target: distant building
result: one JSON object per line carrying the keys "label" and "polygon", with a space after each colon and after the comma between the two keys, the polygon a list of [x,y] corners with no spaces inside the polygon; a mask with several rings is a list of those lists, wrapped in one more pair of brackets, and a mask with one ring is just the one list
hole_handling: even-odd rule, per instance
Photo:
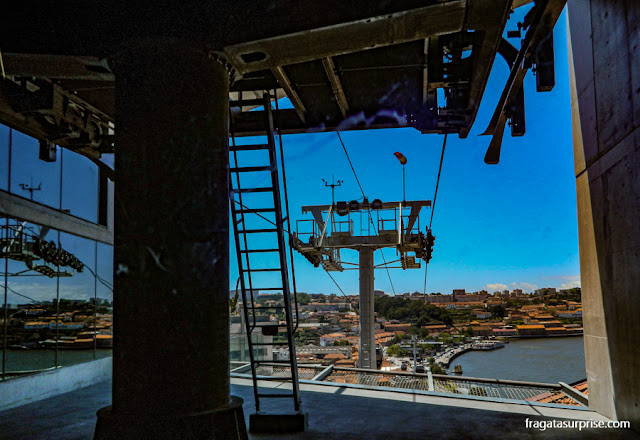
{"label": "distant building", "polygon": [[399,331],[403,331],[408,332],[411,326],[411,324],[393,324],[389,322],[388,323],[384,323],[384,327],[385,331],[390,332]]}
{"label": "distant building", "polygon": [[453,295],[427,295],[425,298],[426,302],[433,303],[446,303],[453,302]]}
{"label": "distant building", "polygon": [[49,327],[49,323],[47,322],[26,322],[24,325],[24,329],[27,330],[31,330],[48,329]]}
{"label": "distant building", "polygon": [[541,297],[545,295],[551,294],[555,294],[556,292],[556,288],[548,287],[544,288],[543,288],[535,290],[534,292],[536,295]]}
{"label": "distant building", "polygon": [[544,325],[517,325],[516,328],[519,335],[526,336],[543,336],[547,334]]}
{"label": "distant building", "polygon": [[480,336],[487,337],[492,335],[492,331],[491,327],[487,326],[475,325],[471,325],[471,328],[473,336]]}
{"label": "distant building", "polygon": [[333,333],[325,335],[324,335],[320,337],[319,342],[320,342],[320,346],[324,347],[330,345],[332,345],[335,341],[339,340],[344,339],[346,335],[343,333]]}
{"label": "distant building", "polygon": [[492,335],[495,336],[502,336],[500,337],[509,336],[513,336],[517,335],[517,330],[512,328],[498,328],[496,329],[492,329]]}
{"label": "distant building", "polygon": [[491,313],[485,310],[479,309],[474,309],[472,312],[477,318],[482,319],[486,319],[491,317]]}
{"label": "distant building", "polygon": [[484,296],[475,294],[459,294],[461,295],[456,295],[455,298],[456,302],[480,302],[484,300]]}

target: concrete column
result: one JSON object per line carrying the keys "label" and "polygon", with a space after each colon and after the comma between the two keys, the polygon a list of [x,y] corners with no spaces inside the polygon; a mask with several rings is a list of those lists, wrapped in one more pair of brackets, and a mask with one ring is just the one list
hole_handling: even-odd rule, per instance
{"label": "concrete column", "polygon": [[205,52],[181,42],[158,39],[130,48],[116,57],[113,65],[116,77],[116,144],[114,286],[114,359],[112,408],[100,410],[96,435],[98,439],[125,438],[238,438],[233,431],[238,421],[244,430],[244,420],[222,420],[219,416],[230,409],[228,362],[229,327],[228,130],[228,74],[220,64],[211,60]]}
{"label": "concrete column", "polygon": [[360,331],[359,354],[359,368],[376,369],[376,357],[374,308],[374,275],[373,248],[365,247],[359,248],[359,289],[360,311]]}
{"label": "concrete column", "polygon": [[612,419],[629,420],[636,430],[640,424],[640,381],[636,378],[640,366],[640,320],[637,315],[640,297],[640,3],[634,1],[568,0],[568,9],[572,63],[572,106],[574,154],[578,207],[585,351],[590,407]]}

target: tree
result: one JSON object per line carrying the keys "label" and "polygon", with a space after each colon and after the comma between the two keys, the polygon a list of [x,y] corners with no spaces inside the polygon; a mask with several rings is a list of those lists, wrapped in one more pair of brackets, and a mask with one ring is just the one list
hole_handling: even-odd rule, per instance
{"label": "tree", "polygon": [[310,303],[311,302],[311,298],[308,293],[302,292],[298,292],[297,295],[297,299],[299,304],[302,305],[306,305]]}
{"label": "tree", "polygon": [[230,314],[234,314],[236,312],[236,308],[239,300],[239,294],[237,290],[233,298],[231,298],[229,304],[230,310]]}
{"label": "tree", "polygon": [[436,363],[434,363],[430,365],[430,367],[432,374],[436,374],[445,375],[446,373],[442,367],[438,364]]}
{"label": "tree", "polygon": [[494,318],[503,318],[505,315],[505,309],[503,305],[494,305],[496,306],[492,306],[489,310]]}
{"label": "tree", "polygon": [[401,347],[397,345],[391,345],[387,350],[387,355],[390,356],[402,357],[407,355],[407,352]]}

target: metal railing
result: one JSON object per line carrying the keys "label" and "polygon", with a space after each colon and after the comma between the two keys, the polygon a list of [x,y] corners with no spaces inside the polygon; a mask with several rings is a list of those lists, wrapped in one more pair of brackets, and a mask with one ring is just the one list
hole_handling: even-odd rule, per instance
{"label": "metal railing", "polygon": [[[413,390],[426,393],[433,393],[463,396],[472,396],[491,399],[504,399],[516,401],[537,401],[549,396],[558,396],[554,401],[562,401],[562,405],[585,406],[583,402],[566,392],[560,384],[555,384],[532,382],[440,375],[428,373],[420,374],[401,372],[391,372],[352,368],[315,366],[299,366],[299,374],[301,379],[312,380],[340,384]],[[287,377],[289,373],[287,367],[279,365],[271,366],[267,365],[260,370],[259,375],[266,377]],[[243,375],[232,372],[232,377],[242,377]]]}

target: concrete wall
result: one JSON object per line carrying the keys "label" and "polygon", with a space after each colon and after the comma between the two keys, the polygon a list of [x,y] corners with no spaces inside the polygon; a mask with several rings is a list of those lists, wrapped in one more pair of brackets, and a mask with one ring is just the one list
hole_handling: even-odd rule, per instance
{"label": "concrete wall", "polygon": [[633,0],[568,0],[568,11],[572,60],[572,104],[575,169],[578,206],[585,351],[590,406],[610,418],[631,421],[632,426],[640,427],[640,382],[637,377],[640,364],[640,320],[637,313],[640,308],[640,29],[640,2]]}
{"label": "concrete wall", "polygon": [[110,379],[112,371],[112,357],[97,360],[36,374],[0,382],[0,411],[24,405],[95,384]]}

